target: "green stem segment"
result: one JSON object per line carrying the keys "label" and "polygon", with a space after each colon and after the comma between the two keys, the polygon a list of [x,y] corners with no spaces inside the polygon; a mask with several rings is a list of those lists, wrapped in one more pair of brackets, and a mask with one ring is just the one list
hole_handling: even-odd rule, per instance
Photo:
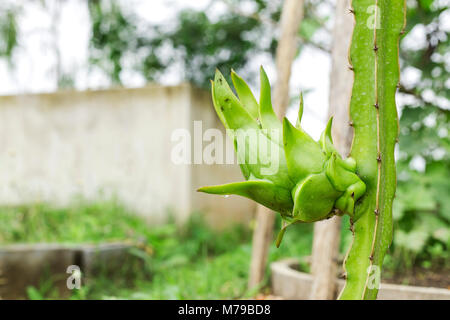
{"label": "green stem segment", "polygon": [[350,52],[351,69],[355,72],[350,111],[354,133],[351,155],[357,162],[357,173],[367,187],[366,193],[357,204],[352,222],[353,242],[345,260],[346,283],[339,299],[376,299],[380,281],[380,273],[384,257],[392,239],[392,203],[395,195],[396,177],[394,150],[398,135],[398,119],[395,101],[395,94],[399,80],[398,43],[404,27],[406,7],[405,0],[353,0],[351,10],[356,20]]}

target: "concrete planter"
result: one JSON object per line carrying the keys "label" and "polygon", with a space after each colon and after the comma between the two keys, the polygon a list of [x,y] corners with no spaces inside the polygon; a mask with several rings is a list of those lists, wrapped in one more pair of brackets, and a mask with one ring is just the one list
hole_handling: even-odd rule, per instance
{"label": "concrete planter", "polygon": [[32,286],[39,288],[44,283],[50,281],[52,285],[58,292],[58,297],[68,297],[72,291],[67,286],[67,280],[71,275],[67,268],[73,265],[78,266],[82,274],[81,279],[81,285],[93,280],[94,276],[100,273],[109,276],[124,276],[126,270],[131,264],[142,263],[138,258],[129,253],[130,245],[121,243],[107,243],[95,245],[84,244],[78,245],[66,245],[41,243],[37,244],[17,244],[0,247],[0,299],[25,299],[27,287]]}
{"label": "concrete planter", "polygon": [[[298,264],[298,260],[290,258],[275,262],[271,264],[271,277],[273,294],[288,299],[308,300],[311,289],[313,280],[312,275],[294,269]],[[442,288],[409,286],[382,283],[378,296],[378,300],[450,300],[450,290]],[[336,279],[339,291],[344,287],[344,281]]]}

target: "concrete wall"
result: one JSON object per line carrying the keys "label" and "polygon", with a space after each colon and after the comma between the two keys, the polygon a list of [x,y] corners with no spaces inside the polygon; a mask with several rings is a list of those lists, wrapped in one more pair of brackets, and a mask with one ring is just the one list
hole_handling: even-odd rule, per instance
{"label": "concrete wall", "polygon": [[[184,128],[193,133],[193,121],[202,121],[203,128],[222,128],[213,110],[208,93],[187,85],[174,87],[151,86],[135,89],[118,89],[78,92],[70,91],[45,94],[0,97],[0,205],[12,205],[44,201],[63,206],[68,205],[78,197],[93,201],[115,197],[121,202],[144,217],[151,223],[163,223],[171,210],[179,222],[185,221],[192,211],[201,210],[206,211],[208,220],[219,227],[232,221],[249,221],[255,206],[248,200],[236,197],[225,198],[211,195],[200,195],[194,191],[200,186],[242,180],[238,165],[174,164],[171,160],[172,149],[176,143],[170,139],[174,130]],[[199,153],[192,148],[192,158]]]}

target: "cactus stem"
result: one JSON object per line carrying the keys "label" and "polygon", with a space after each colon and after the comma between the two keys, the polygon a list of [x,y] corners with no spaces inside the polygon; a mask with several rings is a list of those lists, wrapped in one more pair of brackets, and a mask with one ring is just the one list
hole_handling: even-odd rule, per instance
{"label": "cactus stem", "polygon": [[[350,114],[355,124],[355,134],[352,143],[352,157],[359,161],[358,172],[370,182],[368,188],[369,192],[356,207],[354,230],[352,245],[345,258],[344,270],[349,273],[346,285],[338,298],[342,299],[375,299],[378,290],[369,286],[371,277],[367,270],[373,270],[374,265],[381,267],[387,248],[392,237],[392,198],[395,187],[395,168],[393,153],[393,144],[398,121],[395,106],[395,86],[399,83],[397,70],[398,64],[398,33],[402,29],[400,12],[406,15],[406,1],[382,0],[360,0],[353,3],[358,13],[355,17],[355,25],[349,57],[356,68],[353,88],[350,109]],[[374,131],[367,138],[368,130]],[[403,28],[405,23],[405,17],[403,17]],[[366,24],[370,18],[371,25]]]}
{"label": "cactus stem", "polygon": [[[376,193],[375,210],[378,214],[375,214],[375,222],[373,234],[373,239],[371,249],[371,253],[369,258],[370,262],[370,271],[373,265],[374,255],[376,240],[377,231],[379,222],[379,204],[381,181],[381,159],[380,152],[381,154],[380,141],[380,113],[378,101],[378,87],[379,86],[375,85],[375,102],[376,114],[377,154],[378,154],[377,161],[377,180]],[[374,51],[375,55],[374,60],[374,78],[376,85],[378,82],[378,48],[376,43],[377,39],[377,29],[375,26],[374,31]],[[374,16],[375,18],[374,25],[377,26],[378,8],[378,0],[375,0],[375,11]],[[368,285],[369,277],[367,277],[363,292],[362,299],[365,296]]]}

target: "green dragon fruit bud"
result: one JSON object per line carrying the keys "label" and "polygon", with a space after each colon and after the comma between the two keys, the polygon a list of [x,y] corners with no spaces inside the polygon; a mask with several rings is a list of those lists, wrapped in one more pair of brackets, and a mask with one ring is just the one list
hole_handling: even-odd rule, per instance
{"label": "green dragon fruit bud", "polygon": [[246,181],[214,186],[202,187],[197,191],[220,195],[237,195],[249,198],[281,214],[283,221],[283,227],[277,239],[277,247],[281,243],[286,227],[294,223],[313,222],[329,218],[336,214],[346,214],[353,216],[355,202],[366,192],[366,186],[356,173],[356,163],[352,158],[342,159],[333,145],[331,134],[332,118],[328,123],[318,142],[312,139],[300,126],[303,109],[303,100],[301,96],[297,126],[293,126],[285,117],[281,124],[272,108],[270,82],[262,67],[260,71],[261,87],[259,104],[245,81],[232,70],[231,77],[239,98],[235,96],[222,74],[217,70],[212,86],[213,103],[218,116],[233,140],[238,161]]}

